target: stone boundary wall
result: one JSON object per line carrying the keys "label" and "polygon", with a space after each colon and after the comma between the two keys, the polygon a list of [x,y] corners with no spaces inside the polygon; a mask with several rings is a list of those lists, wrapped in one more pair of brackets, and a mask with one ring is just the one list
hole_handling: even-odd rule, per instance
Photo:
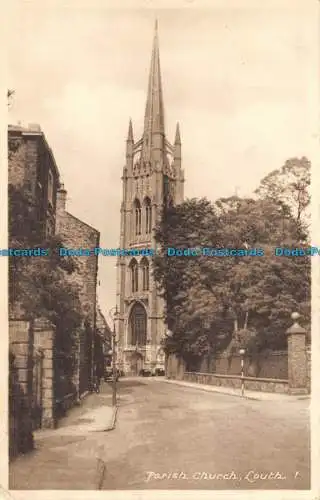
{"label": "stone boundary wall", "polygon": [[[250,365],[249,360],[245,358],[245,371],[248,375],[260,378],[287,379],[288,377],[288,353],[286,349],[285,351],[274,351],[262,353],[257,358],[254,364]],[[228,358],[222,354],[215,359],[215,373],[219,374],[238,375],[241,370],[241,358],[239,354],[235,353],[232,358],[229,367]],[[255,373],[251,372],[252,368]]]}
{"label": "stone boundary wall", "polygon": [[[185,372],[183,376],[182,380],[201,384],[212,385],[222,387],[241,388],[241,381],[242,379],[240,375],[226,375],[202,373],[190,372]],[[245,390],[255,391],[277,393],[288,393],[288,380],[280,379],[263,378],[243,377]]]}
{"label": "stone boundary wall", "polygon": [[[259,391],[288,393],[294,395],[310,394],[311,390],[311,355],[310,342],[307,330],[298,323],[299,313],[293,312],[290,316],[294,322],[291,327],[286,330],[287,340],[287,355],[278,353],[270,357],[271,352],[261,353],[262,357],[267,354],[265,362],[269,362],[271,369],[277,368],[276,372],[278,376],[270,377],[270,370],[268,377],[261,377],[262,370],[256,370],[257,366],[251,370],[253,360],[246,356],[246,349],[242,350],[244,365],[244,378],[248,390]],[[224,352],[224,361],[227,365],[229,373],[217,373],[217,366],[214,366],[210,359],[204,359],[201,367],[188,367],[182,357],[172,353],[167,356],[166,363],[166,375],[168,379],[186,380],[198,383],[205,383],[217,385],[225,385],[229,387],[238,387],[241,383],[241,359],[237,356],[228,357]],[[238,359],[237,374],[230,374],[230,369],[233,359]],[[286,375],[281,377],[278,374],[278,370],[282,363],[282,373]],[[268,360],[277,359],[278,354],[278,362],[272,365]],[[287,370],[285,370],[284,360],[287,360]]]}

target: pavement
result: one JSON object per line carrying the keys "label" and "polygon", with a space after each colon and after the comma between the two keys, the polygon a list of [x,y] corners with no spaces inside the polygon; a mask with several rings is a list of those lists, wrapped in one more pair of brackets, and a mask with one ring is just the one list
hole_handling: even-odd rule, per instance
{"label": "pavement", "polygon": [[166,380],[162,378],[121,378],[118,384],[118,410],[116,428],[111,432],[99,432],[104,426],[102,408],[110,418],[111,387],[106,383],[101,395],[89,395],[83,406],[73,409],[57,430],[40,432],[36,434],[37,451],[29,457],[23,457],[10,466],[10,489],[133,490],[304,490],[310,489],[310,445],[309,400],[296,397],[283,397],[274,399],[248,399],[212,390],[200,390],[199,385]]}
{"label": "pavement", "polygon": [[[114,429],[116,414],[116,409],[111,407],[111,390],[109,384],[103,384],[101,392],[87,395],[80,405],[69,410],[68,416],[60,420],[58,429],[39,430],[34,432],[35,444],[35,451],[19,457],[10,464],[9,471],[9,490],[62,489],[99,489],[104,470],[103,452],[104,448],[99,445],[101,433]],[[73,453],[69,453],[71,444],[73,448]]]}
{"label": "pavement", "polygon": [[170,383],[205,391],[218,393],[222,394],[226,394],[238,397],[243,397],[249,399],[264,401],[291,401],[297,399],[310,399],[310,395],[291,395],[287,394],[277,393],[269,392],[271,393],[264,392],[244,390],[244,395],[241,394],[241,389],[237,389],[233,388],[216,386],[191,382],[182,381],[173,379],[161,379],[161,381],[165,381],[166,383]]}

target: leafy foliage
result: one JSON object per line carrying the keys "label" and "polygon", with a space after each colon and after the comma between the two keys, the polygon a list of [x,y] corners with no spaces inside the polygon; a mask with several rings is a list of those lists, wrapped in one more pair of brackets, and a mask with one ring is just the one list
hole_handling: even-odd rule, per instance
{"label": "leafy foliage", "polygon": [[[26,316],[31,319],[42,317],[49,319],[56,327],[56,340],[60,352],[64,352],[66,356],[71,354],[74,348],[76,330],[83,321],[80,304],[78,288],[66,278],[78,269],[75,258],[69,257],[61,259],[56,251],[57,247],[63,246],[60,236],[54,236],[44,240],[41,237],[41,225],[37,217],[37,211],[28,194],[24,193],[22,189],[9,185],[9,248],[44,248],[49,250],[49,256],[27,257],[9,257],[9,303],[12,308],[18,304]],[[66,366],[70,365],[69,361]]]}
{"label": "leafy foliage", "polygon": [[262,179],[260,185],[255,193],[262,199],[270,199],[277,203],[285,210],[289,209],[300,233],[301,239],[305,239],[310,217],[309,207],[310,203],[311,162],[305,157],[299,158],[289,158],[281,168],[272,172]]}
{"label": "leafy foliage", "polygon": [[8,89],[7,92],[7,104],[9,108],[11,104],[11,100],[14,94],[15,94],[15,90],[11,89]]}
{"label": "leafy foliage", "polygon": [[[203,356],[214,350],[218,351],[234,345],[245,345],[252,352],[268,348],[283,348],[286,344],[285,332],[291,322],[290,315],[294,309],[304,313],[305,322],[310,321],[310,257],[276,257],[273,248],[280,245],[291,248],[301,247],[301,225],[290,206],[264,194],[259,200],[234,197],[221,199],[212,204],[207,200],[187,200],[178,207],[165,207],[161,223],[156,230],[156,240],[164,252],[155,258],[153,274],[166,303],[166,321],[173,334],[165,343],[167,351],[174,351],[186,358]],[[167,247],[180,248],[263,248],[264,256],[252,257],[248,256],[212,257],[206,255],[173,257],[166,256]]]}

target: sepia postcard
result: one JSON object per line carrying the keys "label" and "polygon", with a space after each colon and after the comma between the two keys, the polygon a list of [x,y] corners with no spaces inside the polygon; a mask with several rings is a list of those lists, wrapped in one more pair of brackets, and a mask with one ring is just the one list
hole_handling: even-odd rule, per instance
{"label": "sepia postcard", "polygon": [[1,81],[3,107],[0,140],[1,231],[0,256],[2,292],[1,307],[1,498],[23,499],[174,498],[320,498],[319,379],[320,222],[319,105],[319,2],[315,0],[176,0],[170,1],[132,0],[18,0],[5,6],[2,50],[7,60]]}

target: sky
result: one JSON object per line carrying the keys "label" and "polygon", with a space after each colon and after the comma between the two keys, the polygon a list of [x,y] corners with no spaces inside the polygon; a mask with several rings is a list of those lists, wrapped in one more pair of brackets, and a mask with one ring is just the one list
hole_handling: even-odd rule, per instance
{"label": "sky", "polygon": [[[309,156],[314,129],[311,91],[317,57],[317,39],[315,11],[307,1],[250,2],[237,1],[237,8],[212,0],[209,8],[188,8],[109,8],[110,2],[85,1],[73,2],[32,0],[17,2],[11,24],[9,43],[9,88],[15,89],[15,96],[9,114],[9,122],[13,124],[39,123],[52,149],[63,181],[68,192],[67,210],[100,231],[102,248],[116,248],[119,244],[121,185],[122,170],[125,163],[125,144],[129,121],[132,117],[135,141],[141,138],[155,18],[158,19],[161,63],[167,139],[173,143],[176,121],[180,123],[186,197],[206,197],[211,200],[237,193],[241,196],[250,195],[265,175],[282,166],[286,159],[295,156]],[[99,303],[106,317],[116,298],[116,262],[114,257],[101,257],[99,263]]]}

